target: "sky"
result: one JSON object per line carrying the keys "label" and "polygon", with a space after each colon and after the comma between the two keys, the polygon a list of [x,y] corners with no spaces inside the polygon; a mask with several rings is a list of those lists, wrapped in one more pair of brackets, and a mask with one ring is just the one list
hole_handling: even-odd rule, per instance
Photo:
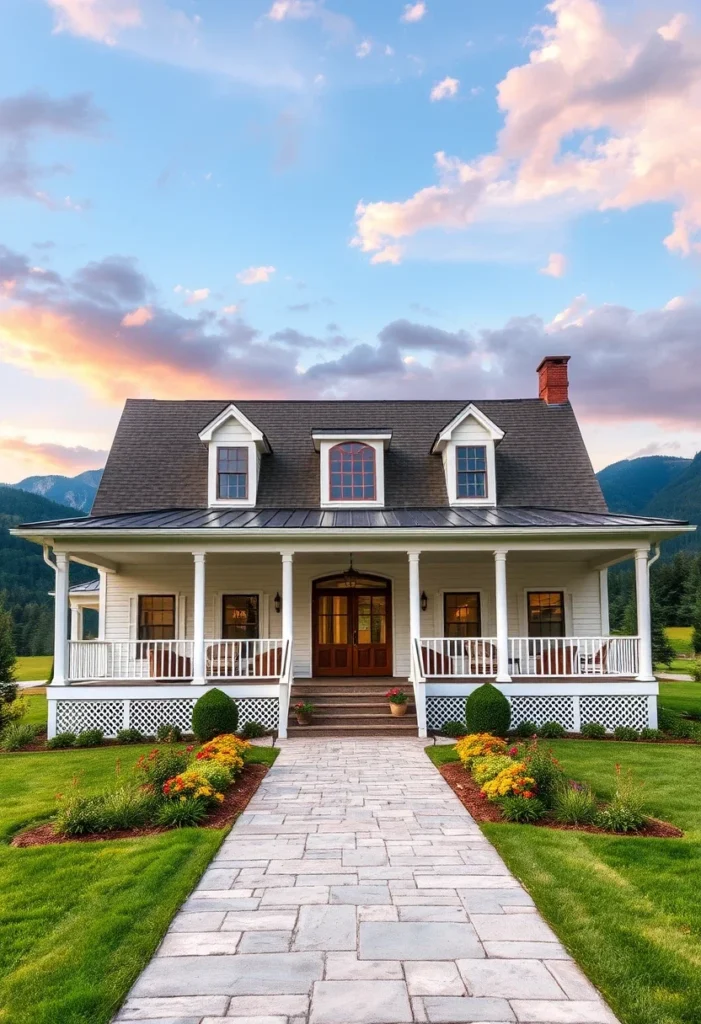
{"label": "sky", "polygon": [[701,9],[698,0],[557,0],[544,6],[523,0],[6,0],[0,6],[0,479],[11,483],[33,473],[75,473],[103,465],[125,398],[249,398],[516,398],[537,396],[536,367],[545,354],[570,354],[571,395],[595,468],[639,454],[692,455],[701,448]]}

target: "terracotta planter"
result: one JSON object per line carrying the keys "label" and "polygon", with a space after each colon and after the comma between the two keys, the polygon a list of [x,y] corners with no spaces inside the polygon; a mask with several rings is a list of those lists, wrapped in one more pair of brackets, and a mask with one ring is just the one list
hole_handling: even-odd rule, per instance
{"label": "terracotta planter", "polygon": [[312,715],[303,713],[296,713],[297,723],[302,726],[307,726],[312,724]]}
{"label": "terracotta planter", "polygon": [[401,704],[390,702],[390,708],[392,715],[399,717],[406,715],[407,706],[406,702]]}

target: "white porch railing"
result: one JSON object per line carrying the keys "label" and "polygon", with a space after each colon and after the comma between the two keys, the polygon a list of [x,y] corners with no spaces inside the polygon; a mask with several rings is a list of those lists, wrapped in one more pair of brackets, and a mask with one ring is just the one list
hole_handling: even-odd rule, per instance
{"label": "white porch railing", "polygon": [[280,639],[252,639],[248,640],[205,640],[205,678],[248,679],[261,679],[278,678],[283,674],[284,664],[284,649],[287,642]]}
{"label": "white porch railing", "polygon": [[495,676],[497,671],[497,655],[496,638],[420,638],[421,666],[424,676],[435,678],[457,677],[458,678]]}
{"label": "white porch railing", "polygon": [[[513,677],[525,676],[534,678],[577,677],[637,676],[639,672],[639,636],[619,636],[615,637],[511,637],[508,641],[508,672]],[[461,679],[478,677],[485,678],[495,677],[497,673],[497,638],[439,638],[420,638],[418,645],[420,666],[424,677]]]}
{"label": "white porch railing", "polygon": [[639,638],[635,636],[618,636],[614,637],[569,637],[509,638],[509,673],[514,676],[558,677],[587,676],[636,676],[639,671]]}
{"label": "white porch railing", "polygon": [[[130,681],[150,680],[155,681],[192,680],[194,643],[190,640],[111,641],[69,641],[68,678],[70,682],[91,680]],[[205,676],[209,679],[241,680],[280,679],[286,667],[286,641],[278,639],[236,640],[215,640],[205,640]]]}
{"label": "white porch railing", "polygon": [[68,677],[70,681],[91,680],[186,680],[192,678],[193,641],[171,640],[128,641],[91,641],[69,641],[69,668]]}

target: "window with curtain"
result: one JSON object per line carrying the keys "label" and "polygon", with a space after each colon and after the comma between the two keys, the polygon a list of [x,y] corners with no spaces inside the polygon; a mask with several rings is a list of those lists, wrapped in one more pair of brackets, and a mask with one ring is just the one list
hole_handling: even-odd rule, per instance
{"label": "window with curtain", "polygon": [[444,598],[444,615],[445,637],[481,637],[481,618],[480,597],[479,593],[466,593],[445,593]]}
{"label": "window with curtain", "polygon": [[376,500],[376,470],[375,449],[369,445],[357,442],[348,442],[335,445],[329,452],[330,491],[329,496],[331,501]]}
{"label": "window with curtain", "polygon": [[457,476],[457,498],[482,498],[487,497],[487,471],[486,446],[458,446],[456,450]]}
{"label": "window with curtain", "polygon": [[257,594],[248,595],[224,595],[222,601],[222,638],[236,640],[259,639],[259,598]]}
{"label": "window with curtain", "polygon": [[248,449],[244,447],[218,447],[217,452],[217,497],[221,499],[246,499],[248,491]]}
{"label": "window with curtain", "polygon": [[559,637],[565,635],[565,623],[564,592],[559,591],[555,592],[528,592],[528,631],[530,637]]}

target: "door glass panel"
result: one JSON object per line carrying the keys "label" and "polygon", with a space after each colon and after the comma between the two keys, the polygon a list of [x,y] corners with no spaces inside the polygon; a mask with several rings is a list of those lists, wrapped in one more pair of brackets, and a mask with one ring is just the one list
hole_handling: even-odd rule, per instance
{"label": "door glass panel", "polygon": [[318,643],[323,644],[348,644],[348,598],[344,595],[322,595],[319,599],[318,632]]}
{"label": "door glass panel", "polygon": [[356,599],[357,601],[357,643],[368,645],[371,641],[371,597],[368,595],[358,595]]}

